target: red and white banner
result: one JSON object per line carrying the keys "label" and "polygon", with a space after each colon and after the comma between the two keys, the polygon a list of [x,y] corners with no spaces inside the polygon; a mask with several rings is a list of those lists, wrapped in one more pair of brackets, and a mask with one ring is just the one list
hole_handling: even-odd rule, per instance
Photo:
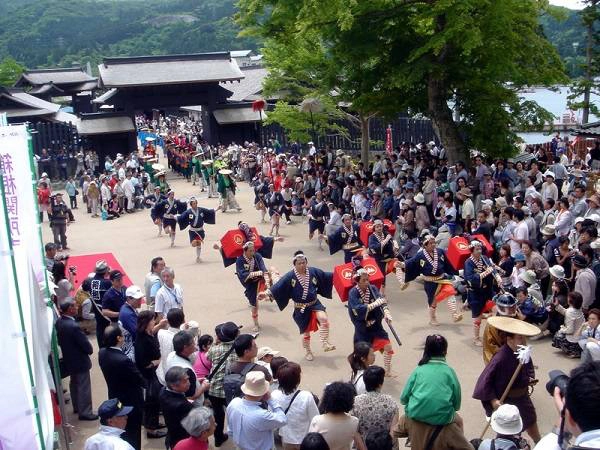
{"label": "red and white banner", "polygon": [[386,132],[386,141],[385,148],[388,155],[391,155],[393,151],[392,130],[391,125],[388,125]]}

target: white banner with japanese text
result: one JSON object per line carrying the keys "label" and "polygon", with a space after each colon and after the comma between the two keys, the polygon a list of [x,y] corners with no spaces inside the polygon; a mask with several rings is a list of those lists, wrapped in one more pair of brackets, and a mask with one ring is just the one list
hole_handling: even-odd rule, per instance
{"label": "white banner with japanese text", "polygon": [[38,449],[51,450],[53,441],[54,419],[50,395],[51,383],[49,375],[48,359],[52,326],[51,311],[46,304],[46,277],[37,209],[37,199],[34,191],[30,137],[25,125],[0,127],[0,172],[2,176],[2,198],[0,214],[0,352],[3,361],[0,366],[0,397],[3,405],[0,409],[0,448],[4,450],[15,449]]}

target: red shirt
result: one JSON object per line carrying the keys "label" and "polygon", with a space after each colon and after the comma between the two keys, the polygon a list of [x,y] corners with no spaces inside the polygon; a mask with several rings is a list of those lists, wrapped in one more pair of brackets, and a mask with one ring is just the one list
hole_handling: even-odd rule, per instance
{"label": "red shirt", "polygon": [[178,442],[172,450],[208,450],[208,441],[201,441],[198,439],[193,437],[189,437]]}

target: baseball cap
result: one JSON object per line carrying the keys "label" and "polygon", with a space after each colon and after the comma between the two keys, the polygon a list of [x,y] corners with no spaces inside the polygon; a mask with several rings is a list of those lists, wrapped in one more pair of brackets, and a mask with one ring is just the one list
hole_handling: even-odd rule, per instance
{"label": "baseball cap", "polygon": [[142,291],[138,286],[134,285],[132,285],[126,289],[125,296],[128,298],[140,299],[144,297],[144,293]]}
{"label": "baseball cap", "polygon": [[258,349],[256,359],[259,360],[268,355],[277,356],[280,352],[271,348],[267,346]]}
{"label": "baseball cap", "polygon": [[123,276],[122,272],[118,270],[114,270],[110,272],[110,276],[109,277],[111,281],[118,280],[116,279],[121,279]]}
{"label": "baseball cap", "polygon": [[230,342],[234,340],[238,336],[240,327],[233,322],[226,322],[216,326],[215,333],[221,342]]}
{"label": "baseball cap", "polygon": [[130,414],[134,407],[128,406],[124,406],[118,399],[114,398],[103,402],[98,409],[98,414],[100,418],[105,420],[113,417],[120,416],[124,416]]}

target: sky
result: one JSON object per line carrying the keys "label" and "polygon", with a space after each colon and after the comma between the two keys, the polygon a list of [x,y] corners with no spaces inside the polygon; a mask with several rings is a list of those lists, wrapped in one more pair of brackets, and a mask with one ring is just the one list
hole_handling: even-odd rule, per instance
{"label": "sky", "polygon": [[554,5],[562,6],[573,9],[580,9],[584,6],[582,6],[582,2],[579,0],[550,0],[550,3]]}

